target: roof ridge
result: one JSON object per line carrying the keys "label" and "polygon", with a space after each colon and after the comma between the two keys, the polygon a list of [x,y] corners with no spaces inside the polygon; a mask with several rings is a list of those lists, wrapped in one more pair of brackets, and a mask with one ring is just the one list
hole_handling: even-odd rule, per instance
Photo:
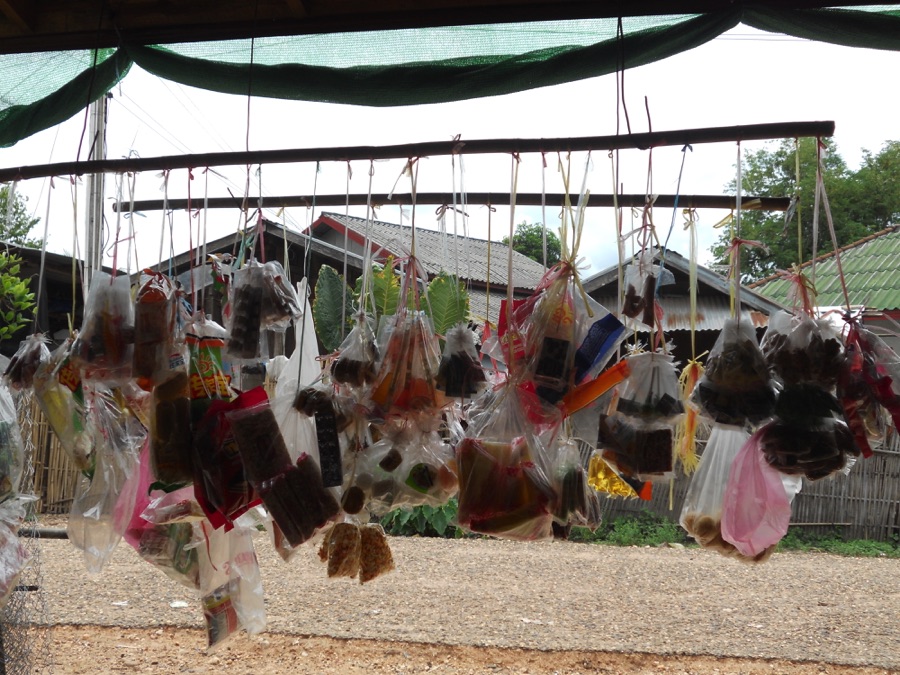
{"label": "roof ridge", "polygon": [[[799,265],[800,270],[808,267],[814,262],[819,263],[827,260],[835,256],[835,252],[843,253],[852,249],[857,248],[874,240],[900,230],[900,225],[893,225],[866,236],[836,249],[820,255],[813,259],[805,262]],[[786,270],[779,270],[768,276],[746,285],[750,289],[765,285],[770,282],[783,278]]]}

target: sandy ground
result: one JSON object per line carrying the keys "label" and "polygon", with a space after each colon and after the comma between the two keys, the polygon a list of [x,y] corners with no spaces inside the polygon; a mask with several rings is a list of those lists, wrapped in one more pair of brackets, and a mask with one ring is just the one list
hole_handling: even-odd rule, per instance
{"label": "sandy ground", "polygon": [[123,542],[100,575],[87,575],[80,553],[66,541],[43,540],[40,554],[54,672],[331,673],[395,672],[482,673],[873,673],[900,672],[900,560],[844,558],[822,554],[776,554],[764,565],[749,566],[697,549],[620,548],[563,542],[517,543],[485,539],[461,540],[391,538],[397,570],[368,584],[328,578],[311,545],[285,564],[261,534],[257,546],[266,597],[267,631],[256,636],[241,635],[208,654],[199,598],[145,563]]}

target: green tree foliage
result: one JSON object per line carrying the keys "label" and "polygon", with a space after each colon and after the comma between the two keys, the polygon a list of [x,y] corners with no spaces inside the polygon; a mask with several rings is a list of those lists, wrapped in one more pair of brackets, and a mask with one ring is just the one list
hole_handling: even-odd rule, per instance
{"label": "green tree foliage", "polygon": [[[765,196],[796,196],[799,201],[790,221],[786,222],[784,213],[745,210],[741,215],[741,238],[762,241],[769,250],[749,247],[742,250],[741,272],[744,281],[759,279],[796,263],[808,261],[812,255],[812,233],[816,172],[816,139],[801,139],[798,147],[793,140],[784,140],[774,147],[769,147],[745,155],[742,170],[742,194]],[[861,168],[857,172],[850,171],[832,143],[827,140],[823,178],[839,245],[846,245],[896,222],[900,213],[900,142],[888,142],[877,155],[866,151]],[[820,208],[818,255],[833,251],[823,204]],[[713,251],[719,264],[728,264],[726,252],[731,239],[731,233],[725,229]],[[799,153],[800,179],[798,184],[796,162]],[[734,192],[737,184],[733,181],[728,187]],[[801,235],[798,247],[798,217]]]}
{"label": "green tree foliage", "polygon": [[18,194],[14,194],[13,202],[10,209],[9,200],[10,187],[4,184],[0,189],[0,241],[36,248],[41,246],[41,240],[27,237],[39,221],[39,218],[32,218],[28,213],[25,198]]}
{"label": "green tree foliage", "polygon": [[[543,225],[539,223],[528,223],[524,221],[517,225],[513,237],[512,249],[538,262],[543,264]],[[547,234],[547,265],[551,266],[560,261],[561,249],[560,240],[556,234],[548,229]],[[500,242],[509,246],[509,237],[504,237]]]}
{"label": "green tree foliage", "polygon": [[0,250],[0,340],[10,339],[18,331],[26,325],[31,318],[31,310],[35,307],[34,293],[30,292],[28,282],[19,278],[21,261],[20,257],[6,251]]}

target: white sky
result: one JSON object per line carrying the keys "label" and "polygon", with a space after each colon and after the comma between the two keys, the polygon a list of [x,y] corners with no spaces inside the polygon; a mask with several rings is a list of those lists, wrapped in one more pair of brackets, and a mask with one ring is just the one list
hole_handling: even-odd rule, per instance
{"label": "white sky", "polygon": [[[900,139],[896,108],[900,97],[884,74],[900,72],[900,53],[834,46],[761,33],[740,26],[724,36],[692,51],[625,73],[625,98],[633,132],[648,131],[644,100],[648,101],[654,131],[775,122],[834,120],[838,150],[852,169],[859,165],[863,148],[876,153],[886,141]],[[462,138],[532,138],[616,134],[616,77],[612,75],[576,83],[486,99],[404,108],[376,108],[257,99],[249,103],[249,148],[260,149],[396,144]],[[108,158],[136,153],[142,157],[245,149],[248,126],[247,98],[210,93],[167,82],[136,69],[113,91],[108,132]],[[59,127],[40,133],[0,152],[0,166],[6,167],[75,160],[84,118],[80,114]],[[685,160],[681,194],[722,194],[735,173],[736,143],[695,145]],[[83,235],[85,197],[81,188],[75,206],[68,180],[57,179],[51,192],[48,249],[60,253],[73,251],[73,212]],[[591,266],[586,275],[616,263],[615,225],[611,209],[590,208],[580,252]],[[252,195],[260,179],[264,195],[313,193],[314,164],[268,165],[253,180]],[[465,158],[465,190],[510,192],[511,177],[509,156],[472,156]],[[134,219],[139,265],[155,264],[159,252],[163,213],[150,212]],[[682,154],[681,147],[653,150],[652,192],[662,194],[675,193]],[[622,150],[620,174],[626,193],[645,193],[648,179],[648,152]],[[451,191],[452,181],[450,158],[430,158],[420,162],[418,191]],[[243,195],[246,172],[242,167],[217,167],[209,179],[209,196]],[[586,183],[593,194],[612,191],[611,164],[605,151],[593,154]],[[318,194],[343,194],[347,189],[347,164],[324,164],[318,178]],[[541,192],[542,171],[540,155],[523,155],[519,170],[518,191]],[[35,215],[46,219],[49,180],[35,179],[18,184]],[[208,239],[232,234],[240,222],[237,211],[209,211]],[[701,263],[710,260],[706,251],[719,235],[712,227],[727,211],[700,211]],[[376,162],[373,191],[391,192],[404,161]],[[137,176],[137,199],[162,199],[162,178],[150,172]],[[487,209],[470,203],[469,232],[476,236],[487,237]],[[353,162],[350,192],[365,194],[368,188],[368,162]],[[188,248],[188,214],[174,213],[176,254]],[[498,239],[509,231],[510,210],[499,207],[492,218],[492,237]],[[169,197],[186,197],[187,170],[175,170],[170,176]],[[416,211],[416,226],[436,227],[433,205],[422,205]],[[562,192],[562,181],[552,161],[544,174],[548,192]],[[517,207],[514,220],[542,221],[541,207]],[[673,216],[671,208],[654,210],[657,227],[664,238]],[[581,185],[587,154],[573,155],[573,188]],[[288,226],[303,227],[310,217],[305,208],[287,210]],[[688,255],[679,214],[670,247]],[[206,175],[195,169],[191,197],[202,200]],[[380,209],[376,217],[396,223],[400,217],[397,206]],[[547,226],[558,226],[559,209],[547,208]],[[115,196],[115,180],[107,180],[108,202]],[[397,192],[409,192],[409,179],[401,179]],[[107,208],[109,227],[116,228],[117,216]],[[758,149],[764,142],[743,143],[744,150]],[[350,212],[364,216],[364,206]]]}

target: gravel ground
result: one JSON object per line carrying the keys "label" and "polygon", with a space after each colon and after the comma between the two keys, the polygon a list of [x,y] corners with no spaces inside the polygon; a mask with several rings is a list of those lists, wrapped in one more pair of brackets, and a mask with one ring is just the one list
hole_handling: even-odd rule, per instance
{"label": "gravel ground", "polygon": [[[59,661],[57,672],[98,672],[97,654],[110,652],[116,666],[150,672],[446,672],[658,672],[893,672],[900,669],[900,560],[844,558],[822,554],[775,554],[767,563],[752,567],[702,550],[671,548],[620,548],[562,542],[520,543],[485,539],[461,540],[390,538],[397,570],[368,584],[328,579],[312,545],[285,564],[260,534],[258,549],[266,598],[268,629],[263,635],[235,640],[211,657],[204,653],[203,619],[197,597],[145,563],[123,542],[101,575],[87,575],[80,554],[66,541],[44,540],[42,550],[44,587],[56,648],[76,659]],[[259,652],[253,668],[244,668],[253,651]]]}

